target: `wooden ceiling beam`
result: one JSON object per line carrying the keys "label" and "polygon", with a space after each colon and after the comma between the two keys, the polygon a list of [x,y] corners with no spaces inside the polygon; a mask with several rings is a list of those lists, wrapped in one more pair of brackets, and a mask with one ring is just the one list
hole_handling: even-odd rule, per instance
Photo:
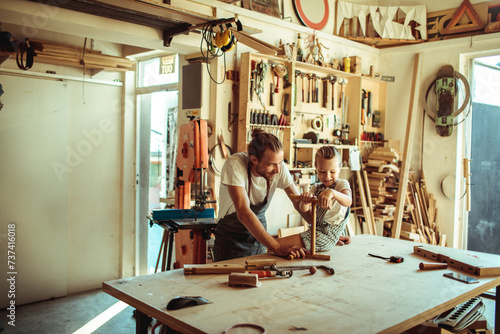
{"label": "wooden ceiling beam", "polygon": [[[155,1],[149,0],[74,0],[62,2],[54,2],[58,7],[98,16],[104,17],[155,28],[163,30],[187,24],[200,24],[215,19],[215,9],[212,7],[212,15],[206,15]],[[39,0],[27,0],[33,2],[39,2]],[[51,1],[46,4],[50,5]]]}

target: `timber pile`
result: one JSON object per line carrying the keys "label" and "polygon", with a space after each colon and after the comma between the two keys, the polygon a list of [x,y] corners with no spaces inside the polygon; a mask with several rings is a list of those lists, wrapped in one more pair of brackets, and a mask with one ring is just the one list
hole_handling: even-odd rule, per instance
{"label": "timber pile", "polygon": [[[368,156],[368,160],[364,165],[364,169],[367,173],[369,190],[372,202],[374,220],[381,220],[384,225],[384,236],[391,236],[391,229],[394,218],[394,213],[396,209],[397,195],[399,187],[399,155],[393,148],[378,147]],[[440,233],[436,225],[436,217],[437,213],[436,202],[432,194],[428,194],[425,184],[425,179],[423,178],[417,181],[413,171],[410,171],[409,179],[406,196],[403,219],[400,238],[428,244],[434,244],[445,245],[446,240],[446,236]],[[362,203],[358,186],[356,194],[357,203]],[[368,193],[366,196],[368,201]]]}
{"label": "timber pile", "polygon": [[365,170],[367,171],[371,196],[373,204],[375,218],[381,219],[384,221],[393,219],[398,188],[399,169],[398,165],[399,155],[393,148],[378,147],[368,155],[368,160],[364,165]]}
{"label": "timber pile", "polygon": [[34,39],[30,39],[30,44],[35,48],[35,57],[34,62],[48,63],[58,65],[82,68],[99,71],[103,70],[112,71],[131,71],[135,70],[135,62],[126,58],[102,54],[102,52],[97,50],[87,48],[83,48]]}

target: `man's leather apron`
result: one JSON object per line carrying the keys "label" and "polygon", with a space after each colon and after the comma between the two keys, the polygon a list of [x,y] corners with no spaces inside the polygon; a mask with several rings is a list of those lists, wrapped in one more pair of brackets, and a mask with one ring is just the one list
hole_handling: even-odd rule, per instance
{"label": "man's leather apron", "polygon": [[[220,261],[260,254],[266,252],[266,247],[259,242],[237,218],[236,212],[224,217],[218,221],[215,233],[214,254],[214,261]],[[268,207],[269,180],[267,180],[267,191],[266,196],[262,204],[258,205],[254,205],[250,204],[251,211],[255,214],[267,231],[267,224],[265,214]],[[251,178],[250,164],[248,167],[248,197],[250,200]]]}

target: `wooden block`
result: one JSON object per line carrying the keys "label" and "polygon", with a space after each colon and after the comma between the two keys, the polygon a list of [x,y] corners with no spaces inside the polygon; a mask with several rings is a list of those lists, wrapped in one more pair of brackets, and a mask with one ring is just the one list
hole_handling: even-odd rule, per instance
{"label": "wooden block", "polygon": [[268,267],[272,265],[276,265],[276,260],[270,259],[265,259],[263,260],[251,260],[245,261],[245,266],[246,270],[260,269],[264,269],[264,267]]}
{"label": "wooden block", "polygon": [[184,265],[184,275],[199,274],[223,274],[240,273],[244,273],[246,269],[243,265],[233,264],[202,264],[198,265]]}
{"label": "wooden block", "polygon": [[295,226],[297,227],[285,228],[279,228],[278,231],[278,237],[280,238],[292,235],[298,234],[305,231],[307,227],[303,226]]}
{"label": "wooden block", "polygon": [[[328,261],[331,259],[330,255],[316,254],[306,254],[306,258],[311,258],[319,260],[324,260]],[[292,260],[296,258],[290,254],[287,258],[288,260]]]}
{"label": "wooden block", "polygon": [[483,277],[500,275],[500,256],[491,254],[469,251],[457,255],[449,256],[446,254],[448,253],[447,248],[434,246],[414,246],[414,253],[417,255],[434,260],[434,261],[447,263],[451,267],[465,272],[474,275]]}
{"label": "wooden block", "polygon": [[245,273],[233,273],[229,275],[228,284],[230,286],[252,287],[258,287],[259,285],[258,276],[257,274]]}
{"label": "wooden block", "polygon": [[287,219],[287,228],[300,227],[304,226],[302,218],[299,213],[291,213],[293,214],[288,214]]}

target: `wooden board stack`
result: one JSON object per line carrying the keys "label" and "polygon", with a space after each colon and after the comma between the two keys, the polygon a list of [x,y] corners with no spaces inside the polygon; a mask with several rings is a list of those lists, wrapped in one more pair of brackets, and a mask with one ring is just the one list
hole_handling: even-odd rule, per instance
{"label": "wooden board stack", "polygon": [[82,68],[98,71],[104,70],[111,71],[131,71],[135,70],[135,62],[126,58],[102,54],[102,52],[97,50],[72,46],[56,43],[33,39],[30,39],[30,43],[35,49],[35,57],[34,62],[48,63],[58,65]]}
{"label": "wooden board stack", "polygon": [[[374,216],[375,220],[381,220],[384,224],[384,236],[391,236],[391,226],[393,222],[399,184],[399,155],[395,149],[386,147],[378,147],[368,155],[368,161],[364,163],[364,168],[367,173],[369,190],[372,202]],[[441,245],[445,245],[446,239],[438,230],[436,224],[436,220],[437,210],[435,206],[436,202],[432,194],[427,193],[424,177],[417,181],[414,171],[410,171],[410,175],[408,185],[403,219],[400,238],[404,239],[411,240],[428,244]],[[357,200],[361,202],[359,190],[356,192]]]}
{"label": "wooden board stack", "polygon": [[436,224],[436,218],[437,214],[436,201],[433,196],[427,192],[424,177],[417,182],[414,178],[410,178],[408,184],[408,190],[406,196],[405,214],[403,218],[401,233],[401,237],[426,244],[446,246],[446,236],[439,231]]}

